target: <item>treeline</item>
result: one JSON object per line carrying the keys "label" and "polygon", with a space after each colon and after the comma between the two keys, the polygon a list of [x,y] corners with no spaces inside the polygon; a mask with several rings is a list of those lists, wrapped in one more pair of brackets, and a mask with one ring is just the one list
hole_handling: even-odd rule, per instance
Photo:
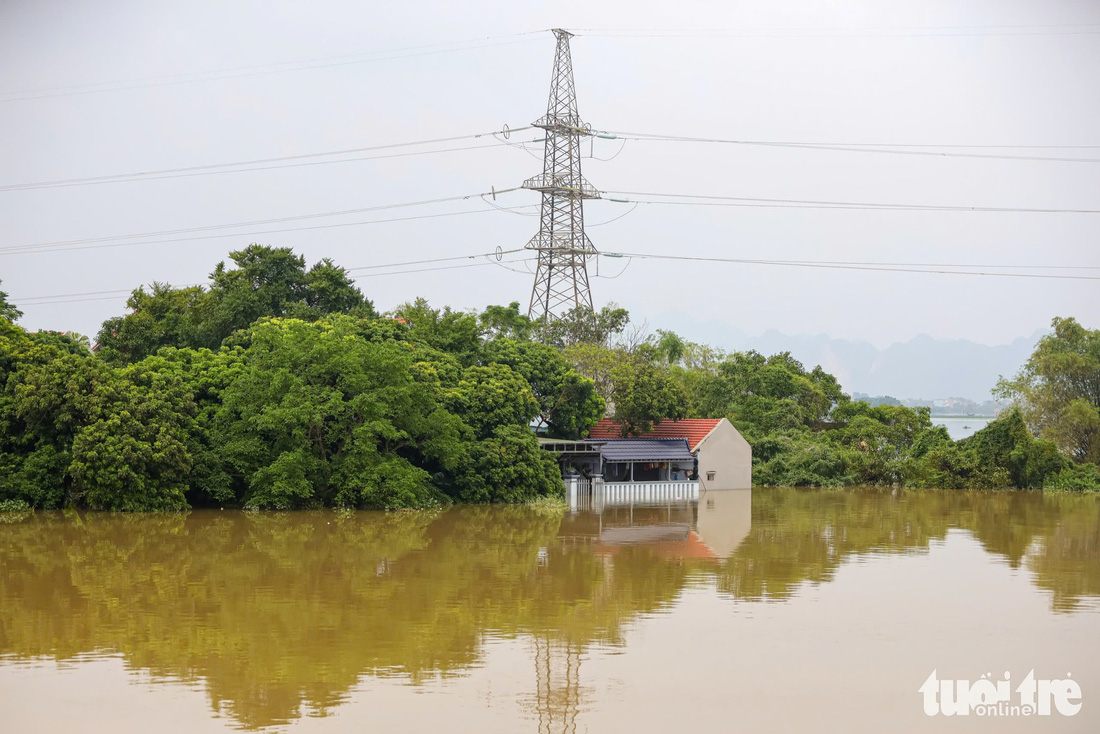
{"label": "treeline", "polygon": [[105,322],[94,354],[77,339],[54,333],[30,333],[0,318],[0,497],[46,509],[72,505],[105,510],[176,510],[197,506],[235,506],[282,509],[327,506],[374,508],[426,507],[449,502],[516,502],[561,492],[560,473],[553,457],[540,449],[529,425],[536,418],[557,434],[578,435],[602,415],[605,403],[554,347],[515,337],[508,320],[524,321],[515,309],[490,309],[480,316],[433,309],[419,300],[382,319],[342,270],[325,261],[310,269],[289,250],[252,246],[216,267],[209,288],[135,290],[128,304],[133,313]]}
{"label": "treeline", "polygon": [[530,322],[516,304],[489,307],[479,314],[434,308],[420,298],[380,316],[343,269],[325,259],[310,268],[289,249],[251,245],[217,266],[207,287],[137,289],[128,302],[130,313],[104,322],[93,354],[85,338],[52,332],[29,333],[12,323],[21,314],[0,295],[0,500],[48,508],[72,505],[109,510],[174,510],[197,506],[403,508],[458,502],[516,502],[562,492],[553,457],[539,449],[531,424],[556,437],[578,438],[605,413],[622,422],[624,433],[643,433],[662,418],[728,417],[753,445],[754,483],[791,486],[899,485],[923,488],[1100,488],[1100,331],[1088,331],[1071,319],[1058,319],[1016,379],[1002,381],[997,392],[1020,406],[959,443],[933,424],[927,409],[852,402],[833,376],[818,367],[808,370],[788,354],[724,353],[663,331],[648,336],[623,309],[578,310],[548,325]]}
{"label": "treeline", "polygon": [[[623,366],[633,361],[648,364],[672,381],[659,391],[666,417],[728,417],[753,447],[753,484],[779,486],[833,486],[878,485],[958,489],[1013,488],[1100,489],[1100,331],[1088,331],[1072,319],[1054,319],[1054,333],[1042,339],[1018,377],[998,384],[997,395],[1017,405],[974,435],[956,443],[942,426],[934,426],[928,407],[878,406],[850,399],[833,376],[818,366],[808,370],[787,352],[766,357],[755,352],[725,353],[707,346],[683,341],[675,333],[660,331],[648,338],[621,337],[617,346],[567,338],[563,353],[578,370],[595,380],[597,389],[620,418],[644,429],[647,417],[634,410],[621,414],[616,395],[630,395],[639,386]],[[593,318],[606,321],[616,312],[606,309]],[[566,323],[586,320],[575,314]]]}

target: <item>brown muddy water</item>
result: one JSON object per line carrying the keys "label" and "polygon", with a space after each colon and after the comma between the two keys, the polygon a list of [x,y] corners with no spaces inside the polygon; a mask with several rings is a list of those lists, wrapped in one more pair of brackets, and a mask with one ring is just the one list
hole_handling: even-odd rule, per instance
{"label": "brown muddy water", "polygon": [[[1100,732],[1100,495],[984,492],[759,489],[706,492],[698,502],[605,506],[598,512],[495,506],[417,513],[256,513],[198,511],[185,515],[33,514],[0,522],[0,732],[22,732],[414,731],[475,732]],[[921,688],[935,669],[939,680],[1009,679],[1013,690],[1029,676],[1059,687],[1078,713],[977,715],[926,715]]]}

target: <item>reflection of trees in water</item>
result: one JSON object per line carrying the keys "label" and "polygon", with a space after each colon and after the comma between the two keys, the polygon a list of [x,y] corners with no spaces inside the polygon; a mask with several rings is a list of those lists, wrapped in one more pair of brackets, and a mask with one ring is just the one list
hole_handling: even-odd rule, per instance
{"label": "reflection of trees in water", "polygon": [[717,588],[741,599],[783,599],[791,597],[803,581],[818,583],[829,580],[848,555],[868,553],[910,553],[928,548],[932,539],[942,540],[950,528],[969,530],[988,552],[1004,557],[1012,569],[1024,564],[1035,573],[1035,585],[1053,592],[1053,608],[1059,612],[1075,608],[1082,597],[1100,596],[1100,496],[1069,493],[907,490],[807,490],[780,488],[753,491],[751,532],[717,571]]}
{"label": "reflection of trees in water", "polygon": [[[570,731],[585,696],[578,669],[583,651],[591,643],[622,645],[624,624],[673,603],[691,574],[715,573],[719,589],[743,599],[788,599],[802,581],[825,582],[850,554],[921,550],[953,528],[969,529],[988,551],[1033,571],[1037,585],[1052,592],[1055,609],[1072,609],[1081,598],[1100,596],[1100,516],[1097,497],[1032,493],[813,491],[778,489],[753,492],[751,531],[729,558],[712,565],[681,560],[659,543],[618,545],[612,550],[577,540],[590,532],[575,516],[563,524],[561,514],[522,507],[465,507],[437,513],[251,515],[213,512],[155,516],[42,514],[0,528],[0,655],[70,657],[91,651],[121,652],[129,665],[159,677],[203,681],[214,705],[249,728],[277,724],[339,705],[361,675],[404,675],[414,684],[432,677],[458,674],[478,661],[484,635],[530,636],[536,648],[530,703],[549,731]],[[640,512],[634,518],[641,523],[671,520]]]}
{"label": "reflection of trees in water", "polygon": [[556,540],[562,515],[517,507],[472,507],[440,513],[364,513],[342,518],[330,513],[275,515],[206,512],[166,516],[88,515],[83,522],[56,514],[39,514],[30,521],[6,527],[0,538],[0,654],[68,658],[87,651],[120,651],[129,665],[163,677],[204,681],[214,704],[248,727],[279,724],[301,716],[303,705],[320,714],[340,702],[361,674],[408,676],[413,682],[466,669],[478,659],[482,637],[488,630],[503,635],[533,634],[575,650],[595,641],[621,645],[623,624],[636,615],[670,603],[683,585],[683,569],[655,562],[642,548],[623,556],[613,575],[590,549],[564,550]]}

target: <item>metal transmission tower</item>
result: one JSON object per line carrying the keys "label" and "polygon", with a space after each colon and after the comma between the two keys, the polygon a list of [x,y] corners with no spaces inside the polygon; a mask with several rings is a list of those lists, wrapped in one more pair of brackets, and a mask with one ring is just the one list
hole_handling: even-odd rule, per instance
{"label": "metal transmission tower", "polygon": [[546,131],[543,172],[525,181],[522,187],[542,193],[540,230],[525,246],[538,252],[538,260],[528,317],[546,321],[556,319],[575,307],[593,308],[586,262],[597,253],[584,231],[583,200],[599,198],[599,192],[581,176],[580,138],[591,135],[591,127],[581,121],[578,112],[569,43],[572,34],[560,29],[553,29],[557,42],[547,114],[532,124]]}

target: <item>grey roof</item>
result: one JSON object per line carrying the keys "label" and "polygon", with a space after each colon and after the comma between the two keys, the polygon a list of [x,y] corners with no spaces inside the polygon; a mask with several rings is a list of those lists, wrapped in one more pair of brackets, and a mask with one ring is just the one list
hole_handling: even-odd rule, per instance
{"label": "grey roof", "polygon": [[690,461],[694,458],[690,451],[687,439],[683,438],[625,438],[619,439],[605,440],[601,453],[605,461],[614,462],[643,461],[670,461],[681,460]]}

